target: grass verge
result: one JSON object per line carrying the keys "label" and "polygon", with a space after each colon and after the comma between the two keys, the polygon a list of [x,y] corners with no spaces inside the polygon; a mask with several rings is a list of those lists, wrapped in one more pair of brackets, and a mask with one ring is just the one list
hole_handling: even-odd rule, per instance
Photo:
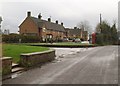
{"label": "grass verge", "polygon": [[76,47],[80,48],[89,47],[94,47],[98,45],[94,44],[90,44],[86,43],[81,43],[67,42],[62,42],[58,43],[51,43],[53,44],[49,43],[32,43],[27,45],[38,46],[51,47],[63,47],[74,48],[78,48]]}
{"label": "grass verge", "polygon": [[18,61],[19,63],[20,58],[20,54],[29,53],[36,52],[40,52],[45,51],[50,49],[46,47],[29,46],[16,44],[3,44],[2,49],[3,58],[4,57],[12,57],[13,58],[13,62],[17,63]]}

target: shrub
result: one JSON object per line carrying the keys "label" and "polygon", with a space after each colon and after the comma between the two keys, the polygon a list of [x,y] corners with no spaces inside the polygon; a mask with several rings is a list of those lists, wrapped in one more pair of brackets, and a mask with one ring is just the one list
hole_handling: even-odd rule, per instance
{"label": "shrub", "polygon": [[25,36],[17,34],[12,34],[8,35],[2,35],[2,41],[6,43],[20,43],[18,42],[25,43],[32,43],[41,42],[42,41],[41,37],[35,36]]}
{"label": "shrub", "polygon": [[96,34],[96,43],[102,45],[103,45],[104,41],[103,43],[103,34]]}

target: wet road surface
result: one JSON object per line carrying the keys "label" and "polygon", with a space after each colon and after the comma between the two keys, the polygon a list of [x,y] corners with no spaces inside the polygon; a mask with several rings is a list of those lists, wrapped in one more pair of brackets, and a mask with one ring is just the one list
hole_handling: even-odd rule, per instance
{"label": "wet road surface", "polygon": [[[76,52],[72,53],[66,51],[68,50],[64,50],[67,52],[60,54],[57,50],[57,55],[59,56],[63,54],[63,57],[57,57],[57,60],[54,61],[50,63],[46,64],[41,67],[36,68],[25,72],[21,75],[13,79],[11,79],[3,81],[3,84],[117,84],[118,82],[118,47],[116,46],[105,46],[103,47],[97,47],[89,49],[83,49],[83,50],[78,48]],[[61,53],[63,51],[62,49]]]}

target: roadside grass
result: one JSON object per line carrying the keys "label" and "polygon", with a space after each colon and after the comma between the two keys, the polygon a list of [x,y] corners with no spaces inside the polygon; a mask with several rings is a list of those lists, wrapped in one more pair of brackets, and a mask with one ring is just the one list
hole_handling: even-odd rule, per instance
{"label": "roadside grass", "polygon": [[77,42],[78,43],[72,42],[59,42],[57,43],[26,43],[25,45],[38,46],[51,47],[61,47],[66,48],[64,47],[69,48],[81,48],[92,47],[99,46],[96,44],[83,43]]}
{"label": "roadside grass", "polygon": [[20,59],[20,54],[26,53],[39,52],[45,51],[50,49],[46,47],[29,46],[20,44],[21,45],[17,44],[3,44],[2,49],[2,53],[3,55],[1,56],[6,57],[12,57],[13,58],[13,62],[18,63]]}
{"label": "roadside grass", "polygon": [[57,43],[54,45],[92,45],[87,43],[83,43],[77,42],[78,43],[73,42],[60,42],[62,43]]}
{"label": "roadside grass", "polygon": [[87,45],[94,45],[92,44],[84,43],[76,42],[78,43],[72,42],[60,42],[56,43],[29,43],[25,45],[69,45],[67,46],[71,45],[74,46],[75,45],[79,45],[81,46],[84,45],[82,46]]}

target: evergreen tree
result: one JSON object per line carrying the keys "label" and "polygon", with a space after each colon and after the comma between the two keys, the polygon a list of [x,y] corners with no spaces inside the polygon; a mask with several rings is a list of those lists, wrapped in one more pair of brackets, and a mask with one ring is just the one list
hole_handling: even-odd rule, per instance
{"label": "evergreen tree", "polygon": [[112,36],[111,40],[112,38],[112,43],[115,44],[117,42],[118,38],[117,31],[116,24],[113,24],[112,28],[111,26],[111,38]]}
{"label": "evergreen tree", "polygon": [[100,28],[100,30],[101,32],[97,34],[96,39],[96,43],[101,44],[113,44],[117,43],[118,38],[117,33],[116,23],[115,25],[114,23],[112,27],[105,21],[104,21],[100,24],[102,25],[96,25],[100,27],[95,27],[97,28],[96,29]]}

